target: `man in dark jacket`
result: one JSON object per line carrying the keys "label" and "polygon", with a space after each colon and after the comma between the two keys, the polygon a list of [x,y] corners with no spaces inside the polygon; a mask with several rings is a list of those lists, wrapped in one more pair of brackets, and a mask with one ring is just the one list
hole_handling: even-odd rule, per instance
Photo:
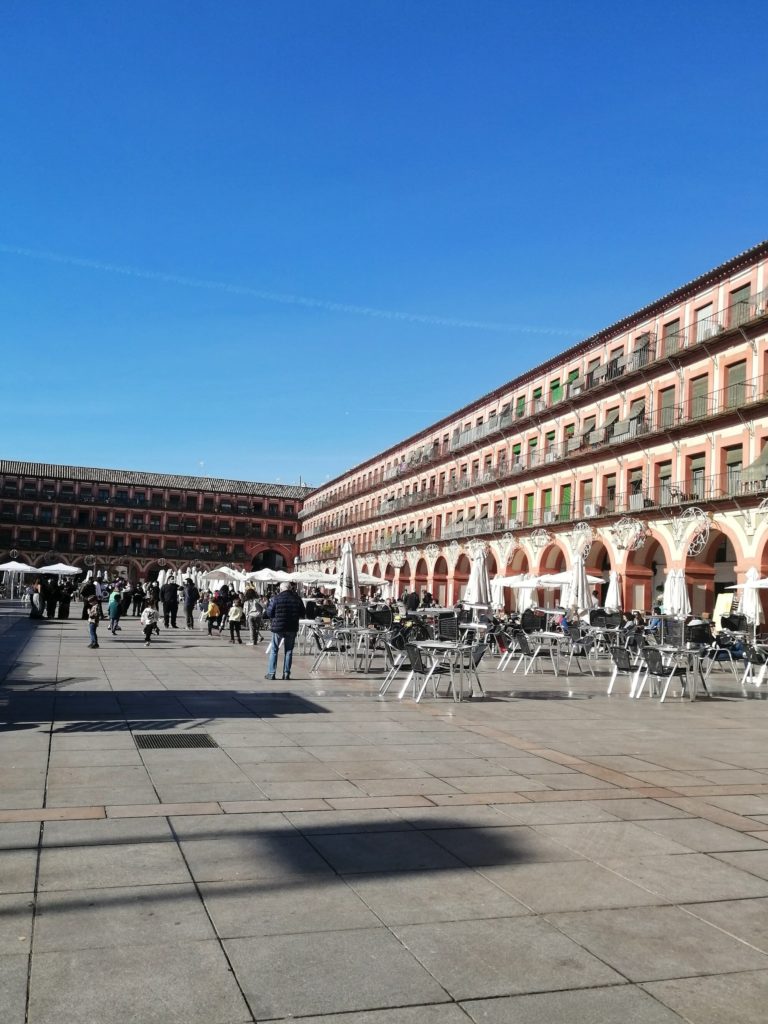
{"label": "man in dark jacket", "polygon": [[272,636],[268,652],[268,667],[265,679],[275,680],[279,648],[282,640],[284,647],[283,679],[290,679],[293,650],[300,619],[306,616],[304,604],[289,582],[285,582],[280,585],[280,591],[270,601],[265,614],[271,620]]}
{"label": "man in dark jacket", "polygon": [[183,600],[186,619],[186,629],[194,629],[194,613],[197,603],[200,598],[199,590],[195,585],[191,578],[187,578],[184,585],[183,594]]}
{"label": "man in dark jacket", "polygon": [[171,628],[178,628],[176,621],[178,609],[178,592],[179,588],[175,582],[172,580],[163,584],[160,593],[163,605],[164,626],[168,629],[170,621]]}

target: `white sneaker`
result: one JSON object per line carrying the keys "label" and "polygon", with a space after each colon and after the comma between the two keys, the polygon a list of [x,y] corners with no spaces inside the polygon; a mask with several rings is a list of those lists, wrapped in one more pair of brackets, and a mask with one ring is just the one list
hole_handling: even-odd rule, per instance
{"label": "white sneaker", "polygon": [[145,647],[150,647],[150,642],[145,642]]}

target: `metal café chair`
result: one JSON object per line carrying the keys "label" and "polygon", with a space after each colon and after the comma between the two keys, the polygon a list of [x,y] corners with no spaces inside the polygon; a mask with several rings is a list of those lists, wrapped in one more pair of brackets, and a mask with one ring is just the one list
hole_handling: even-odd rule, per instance
{"label": "metal caf\u00e9 chair", "polygon": [[401,669],[409,663],[405,649],[397,649],[389,638],[382,638],[385,656],[385,663],[387,667],[387,671],[378,693],[383,696],[387,691]]}
{"label": "metal caf\u00e9 chair", "polygon": [[664,680],[664,685],[660,698],[660,702],[664,702],[671,682],[673,678],[680,678],[682,687],[685,691],[689,686],[687,666],[677,664],[665,665],[662,653],[659,649],[651,647],[645,647],[642,652],[645,662],[645,672],[636,690],[635,697],[640,698],[644,687],[650,676],[655,680]]}
{"label": "metal caf\u00e9 chair", "polygon": [[348,657],[348,645],[342,638],[342,634],[337,629],[322,629],[316,626],[312,631],[316,649],[316,655],[309,672],[316,672],[323,661],[329,658],[334,658],[336,671],[338,671],[340,662],[345,672],[349,670]]}
{"label": "metal caf\u00e9 chair", "polygon": [[559,674],[554,652],[550,645],[545,645],[539,640],[534,640],[535,647],[531,645],[531,641],[525,632],[521,631],[515,634],[515,638],[520,654],[518,661],[513,669],[513,673],[517,672],[521,664],[525,665],[524,672],[526,676],[532,667],[540,664],[543,657],[549,657],[552,665],[553,671],[556,676]]}
{"label": "metal caf\u00e9 chair", "polygon": [[437,697],[437,685],[434,677],[442,675],[450,675],[450,669],[440,663],[437,658],[429,658],[429,665],[425,662],[420,649],[414,644],[408,643],[405,649],[406,654],[411,670],[398,695],[399,699],[403,698],[409,686],[412,686],[412,696],[416,702],[420,701],[428,685],[432,681],[433,696]]}
{"label": "metal caf\u00e9 chair", "polygon": [[742,688],[749,683],[759,688],[762,684],[768,671],[768,651],[758,649],[750,645],[745,648],[743,656],[745,663],[745,668],[741,682]]}
{"label": "metal caf\u00e9 chair", "polygon": [[581,658],[586,658],[587,667],[594,678],[595,673],[591,663],[589,653],[594,644],[594,639],[587,635],[583,635],[579,625],[569,625],[567,634],[564,634],[565,648],[562,652],[563,656],[567,655],[566,676],[569,675],[572,662],[575,656],[580,671],[583,673]]}
{"label": "metal caf\u00e9 chair", "polygon": [[470,678],[470,687],[472,684],[472,675],[476,682],[482,696],[485,697],[485,691],[480,680],[477,668],[489,649],[489,645],[485,642],[477,642],[470,648],[467,667]]}
{"label": "metal caf\u00e9 chair", "polygon": [[502,631],[496,635],[496,644],[500,657],[497,667],[497,671],[502,671],[507,668],[515,654],[518,654],[520,649],[515,634]]}
{"label": "metal caf\u00e9 chair", "polygon": [[437,628],[437,639],[457,643],[459,638],[459,624],[457,616],[443,616],[438,619]]}
{"label": "metal caf\u00e9 chair", "polygon": [[611,695],[616,680],[619,673],[625,674],[629,680],[630,686],[629,697],[633,696],[635,684],[635,677],[637,669],[633,662],[632,657],[628,649],[624,647],[616,646],[609,649],[613,665],[613,669],[606,694]]}

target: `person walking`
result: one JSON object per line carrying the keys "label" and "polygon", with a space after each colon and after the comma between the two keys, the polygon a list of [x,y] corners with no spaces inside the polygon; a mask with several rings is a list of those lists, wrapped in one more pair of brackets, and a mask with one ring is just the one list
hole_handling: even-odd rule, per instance
{"label": "person walking", "polygon": [[94,649],[99,647],[97,633],[98,625],[102,617],[101,607],[97,596],[95,594],[88,599],[87,610],[87,618],[90,642],[87,647]]}
{"label": "person walking", "polygon": [[207,612],[208,634],[211,637],[212,631],[215,625],[220,634],[221,611],[217,599],[217,594],[212,595],[208,604]]}
{"label": "person walking", "polygon": [[280,643],[283,644],[284,654],[282,679],[291,678],[292,656],[300,619],[306,616],[304,604],[289,582],[282,582],[278,593],[271,599],[266,611],[266,616],[271,620],[272,630],[271,642],[268,651],[268,665],[265,679],[275,680]]}
{"label": "person walking", "polygon": [[140,621],[143,629],[145,640],[145,646],[149,647],[151,643],[151,637],[155,631],[159,634],[158,617],[158,613],[154,603],[150,601],[142,611]]}
{"label": "person walking", "polygon": [[184,584],[183,593],[183,604],[186,620],[186,630],[194,630],[194,613],[196,605],[200,597],[199,591],[191,578],[187,578]]}
{"label": "person walking", "polygon": [[145,598],[143,587],[139,580],[134,587],[132,594],[132,614],[135,616],[141,616],[144,608]]}
{"label": "person walking", "polygon": [[121,591],[115,588],[110,595],[107,609],[110,626],[109,624],[110,632],[114,635],[120,630],[119,623],[122,605],[122,596]]}
{"label": "person walking", "polygon": [[169,626],[174,629],[178,628],[176,623],[179,602],[178,595],[179,588],[175,581],[171,580],[163,584],[160,593],[163,605],[163,612],[164,624],[167,629]]}
{"label": "person walking", "polygon": [[253,590],[248,590],[245,594],[244,610],[250,631],[251,638],[249,645],[254,646],[261,640],[261,636],[260,632],[263,621],[264,607]]}
{"label": "person walking", "polygon": [[239,597],[235,597],[234,601],[230,608],[228,617],[230,633],[230,643],[234,644],[236,634],[238,644],[242,644],[241,633],[241,629],[244,619],[244,612],[242,602]]}

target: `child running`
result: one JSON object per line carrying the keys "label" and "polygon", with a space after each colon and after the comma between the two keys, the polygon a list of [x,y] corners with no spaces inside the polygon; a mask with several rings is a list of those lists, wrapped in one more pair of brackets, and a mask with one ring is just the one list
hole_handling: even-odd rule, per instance
{"label": "child running", "polygon": [[155,631],[159,634],[158,617],[157,609],[154,601],[150,600],[149,604],[145,607],[141,615],[140,621],[143,628],[145,639],[145,646],[149,647],[151,643],[151,637]]}

